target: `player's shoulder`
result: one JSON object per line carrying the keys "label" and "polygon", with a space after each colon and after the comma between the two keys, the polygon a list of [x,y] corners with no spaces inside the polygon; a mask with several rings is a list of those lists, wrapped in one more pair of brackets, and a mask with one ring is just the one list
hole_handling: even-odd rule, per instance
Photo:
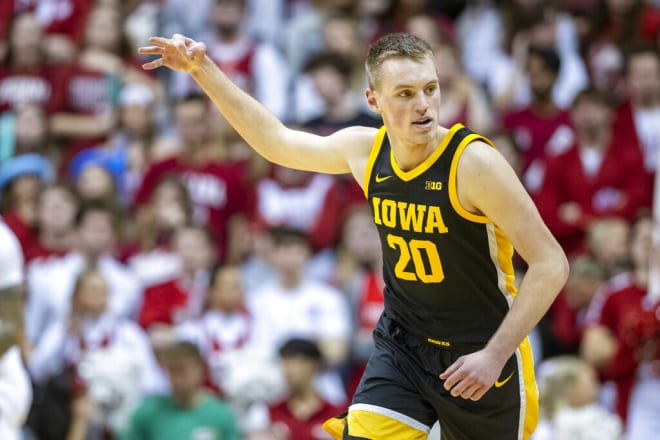
{"label": "player's shoulder", "polygon": [[333,143],[336,141],[338,145],[342,147],[346,152],[354,154],[359,152],[368,154],[379,132],[378,128],[363,126],[352,126],[337,131],[328,137]]}
{"label": "player's shoulder", "polygon": [[461,153],[460,160],[460,165],[461,171],[471,171],[490,170],[493,166],[497,167],[503,159],[494,147],[480,137],[469,142]]}

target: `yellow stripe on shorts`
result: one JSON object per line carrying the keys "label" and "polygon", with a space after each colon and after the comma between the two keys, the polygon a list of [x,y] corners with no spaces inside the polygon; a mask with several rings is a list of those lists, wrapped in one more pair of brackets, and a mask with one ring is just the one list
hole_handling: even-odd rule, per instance
{"label": "yellow stripe on shorts", "polygon": [[379,407],[374,405],[360,404],[351,405],[347,418],[348,428],[348,434],[357,437],[362,437],[375,440],[397,439],[416,440],[426,440],[430,428],[423,424],[409,417],[386,408]]}

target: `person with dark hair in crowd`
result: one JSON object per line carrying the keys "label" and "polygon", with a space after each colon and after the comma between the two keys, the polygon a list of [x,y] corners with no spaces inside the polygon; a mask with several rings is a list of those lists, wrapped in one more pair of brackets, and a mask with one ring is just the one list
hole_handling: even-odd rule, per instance
{"label": "person with dark hair in crowd", "polygon": [[76,216],[75,225],[77,238],[75,248],[63,257],[33,261],[28,268],[28,299],[26,305],[26,334],[30,343],[36,344],[43,335],[47,325],[55,320],[68,316],[70,300],[77,275],[87,269],[96,268],[104,276],[109,285],[109,309],[118,316],[131,318],[136,316],[142,297],[142,288],[137,278],[130,269],[114,258],[113,254],[119,229],[119,219],[115,210],[102,202],[90,201],[81,206]]}
{"label": "person with dark hair in crowd", "polygon": [[133,414],[128,427],[120,437],[123,440],[161,440],[206,439],[236,440],[240,438],[235,417],[228,404],[206,393],[203,388],[206,366],[204,358],[197,347],[189,342],[177,342],[163,350],[163,361],[168,374],[171,390],[168,395],[146,397]]}
{"label": "person with dark hair in crowd", "polygon": [[235,241],[240,239],[234,234],[236,223],[243,220],[247,210],[247,190],[242,169],[237,166],[219,161],[213,150],[218,147],[211,135],[209,102],[203,95],[191,94],[177,100],[174,106],[174,116],[177,132],[176,142],[177,154],[151,164],[145,174],[140,188],[135,196],[138,213],[146,207],[160,181],[172,175],[180,176],[187,190],[193,206],[193,221],[197,224],[208,227],[213,233],[216,247],[221,261],[232,260],[235,256],[231,255]]}
{"label": "person with dark hair in crowd", "polygon": [[558,77],[560,66],[560,57],[554,49],[548,48],[530,47],[526,67],[530,82],[531,102],[525,107],[505,113],[502,117],[502,127],[512,133],[517,144],[521,150],[523,181],[527,189],[533,196],[537,194],[542,184],[545,170],[546,157],[562,153],[570,147],[574,137],[571,125],[569,113],[556,105],[553,99],[552,93]]}
{"label": "person with dark hair in crowd", "polygon": [[64,71],[61,67],[48,65],[44,48],[43,29],[34,12],[24,11],[12,16],[8,26],[6,39],[7,43],[6,50],[0,64],[0,114],[21,104],[28,103],[35,103],[42,106],[51,114],[62,109],[64,105],[64,99],[63,95],[65,82]]}
{"label": "person with dark hair in crowd", "polygon": [[54,183],[43,188],[39,193],[35,224],[36,228],[36,235],[35,240],[28,244],[25,251],[25,259],[27,263],[38,258],[47,258],[53,256],[62,257],[72,250],[76,243],[75,219],[79,204],[79,199],[72,189],[65,185],[58,183]]}
{"label": "person with dark hair in crowd", "polygon": [[640,45],[629,49],[626,53],[624,67],[625,78],[627,93],[627,100],[619,107],[614,122],[614,131],[622,138],[630,140],[634,144],[631,148],[637,147],[641,150],[644,162],[645,173],[649,176],[648,187],[653,185],[653,178],[657,172],[658,160],[660,156],[660,105],[660,55],[658,49],[650,45]]}
{"label": "person with dark hair in crowd", "polygon": [[357,100],[355,95],[351,93],[351,78],[353,67],[351,60],[341,54],[320,52],[314,55],[305,63],[304,70],[311,77],[314,87],[321,97],[325,104],[324,114],[304,122],[303,127],[321,135],[326,135],[343,128],[354,125],[371,126],[376,128],[381,122],[371,114],[364,112],[361,105]]}
{"label": "person with dark hair in crowd", "polygon": [[[294,338],[286,341],[278,350],[284,377],[287,385],[287,398],[268,407],[269,426],[267,430],[275,439],[290,440],[319,440],[328,438],[322,428],[322,423],[343,410],[329,403],[322,398],[316,389],[314,381],[323,364],[323,357],[316,343],[311,340],[299,338]],[[266,433],[260,433],[258,438],[263,438]]]}
{"label": "person with dark hair in crowd", "polygon": [[345,400],[344,391],[336,369],[343,366],[347,359],[349,338],[351,329],[350,315],[346,299],[340,291],[330,285],[312,278],[307,274],[307,265],[311,252],[309,240],[303,232],[294,228],[282,227],[271,227],[269,232],[272,243],[268,258],[277,273],[277,279],[264,284],[247,295],[248,309],[254,319],[253,341],[264,350],[275,353],[281,344],[293,337],[305,337],[316,341],[326,361],[326,370],[319,381],[320,392],[329,400],[339,403]]}
{"label": "person with dark hair in crowd", "polygon": [[252,318],[246,310],[240,268],[236,265],[221,265],[212,270],[203,313],[198,316],[177,325],[174,329],[177,339],[189,341],[193,343],[199,348],[207,363],[209,384],[221,393],[225,393],[224,384],[226,369],[226,356],[244,347],[249,340],[252,332]]}
{"label": "person with dark hair in crowd", "polygon": [[536,200],[539,211],[566,253],[570,255],[585,250],[585,234],[591,222],[599,218],[618,216],[631,221],[644,208],[649,206],[651,188],[648,182],[640,152],[630,140],[616,136],[612,128],[613,110],[602,92],[594,88],[588,88],[579,93],[572,106],[571,115],[575,132],[575,140],[572,146],[563,153],[548,159],[543,183]]}

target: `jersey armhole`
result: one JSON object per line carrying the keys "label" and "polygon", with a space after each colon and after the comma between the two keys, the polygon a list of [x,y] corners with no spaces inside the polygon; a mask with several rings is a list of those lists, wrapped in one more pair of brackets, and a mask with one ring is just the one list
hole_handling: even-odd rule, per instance
{"label": "jersey armhole", "polygon": [[463,139],[458,146],[452,159],[449,176],[449,195],[451,206],[461,217],[472,222],[484,224],[491,223],[491,220],[486,216],[472,213],[467,210],[460,202],[457,191],[457,171],[459,160],[466,147],[472,142],[479,140],[483,141],[492,147],[495,148],[494,144],[486,138],[478,134],[472,133]]}
{"label": "jersey armhole", "polygon": [[379,130],[373,142],[366,166],[364,179],[363,183],[364,193],[366,198],[368,198],[368,194],[369,184],[374,165],[377,157],[379,153],[382,146],[383,140],[386,133],[386,127],[383,125]]}

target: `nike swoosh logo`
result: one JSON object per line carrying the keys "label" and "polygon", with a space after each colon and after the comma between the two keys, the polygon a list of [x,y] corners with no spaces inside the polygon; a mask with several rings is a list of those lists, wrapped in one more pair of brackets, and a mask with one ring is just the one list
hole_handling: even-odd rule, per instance
{"label": "nike swoosh logo", "polygon": [[381,183],[391,178],[393,176],[389,175],[385,176],[381,176],[377,174],[375,177],[375,182],[377,183]]}
{"label": "nike swoosh logo", "polygon": [[499,388],[505,385],[512,377],[514,372],[510,372],[512,373],[505,379],[501,381],[496,381],[494,385],[497,388]]}

